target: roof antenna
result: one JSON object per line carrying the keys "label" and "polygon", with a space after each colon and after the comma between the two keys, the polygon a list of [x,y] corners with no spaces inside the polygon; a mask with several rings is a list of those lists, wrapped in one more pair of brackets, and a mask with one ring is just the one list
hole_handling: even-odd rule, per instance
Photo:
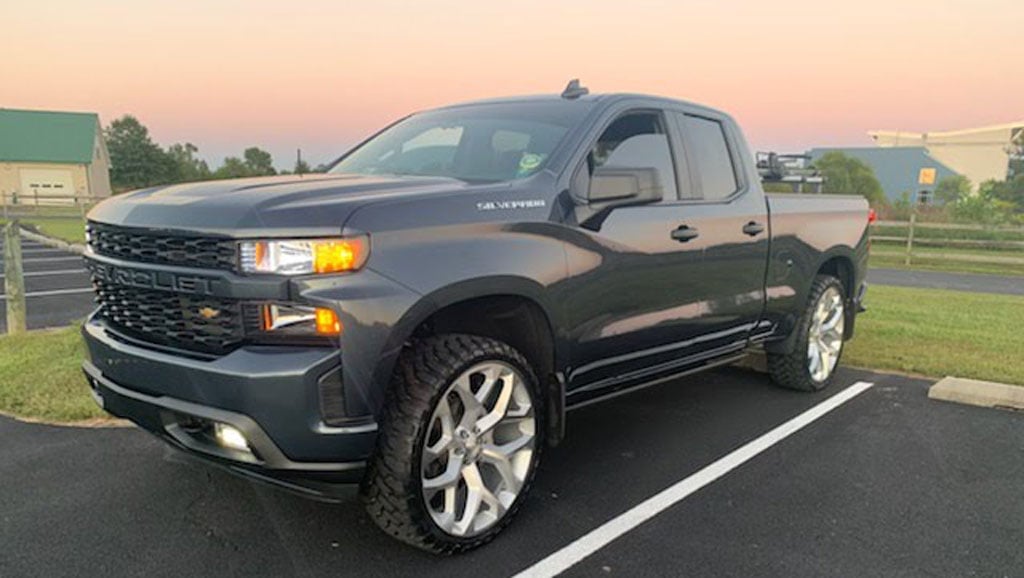
{"label": "roof antenna", "polygon": [[576,79],[572,79],[567,85],[561,94],[562,98],[571,100],[579,98],[581,96],[589,94],[589,89],[581,86],[578,78]]}

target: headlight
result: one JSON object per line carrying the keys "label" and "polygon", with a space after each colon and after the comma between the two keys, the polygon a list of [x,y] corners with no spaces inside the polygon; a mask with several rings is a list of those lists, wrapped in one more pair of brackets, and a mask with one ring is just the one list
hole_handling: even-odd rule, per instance
{"label": "headlight", "polygon": [[270,273],[288,275],[294,275],[318,273],[334,273],[358,270],[365,262],[369,253],[369,237],[364,235],[353,237],[329,239],[255,241],[242,241],[240,250],[242,271],[248,273]]}
{"label": "headlight", "polygon": [[341,324],[335,311],[327,308],[318,308],[277,304],[264,304],[262,310],[261,329],[265,334],[286,337],[319,336],[338,336],[341,332]]}

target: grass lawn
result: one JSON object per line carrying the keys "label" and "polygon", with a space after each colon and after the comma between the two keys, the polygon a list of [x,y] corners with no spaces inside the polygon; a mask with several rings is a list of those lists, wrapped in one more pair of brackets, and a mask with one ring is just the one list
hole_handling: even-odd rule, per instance
{"label": "grass lawn", "polygon": [[[19,218],[19,222],[26,228],[32,229],[40,233],[51,237],[55,237],[71,243],[83,244],[85,242],[84,233],[84,221],[79,217],[69,217],[65,218]],[[6,224],[1,218],[0,220],[0,227]]]}
{"label": "grass lawn", "polygon": [[856,335],[844,354],[844,363],[865,368],[886,369],[938,377],[949,375],[1024,385],[1024,338],[1020,335],[1024,323],[1024,297],[980,294],[939,290],[878,286],[870,287],[866,303],[868,311],[858,317]]}
{"label": "grass lawn", "polygon": [[108,417],[92,399],[81,370],[84,347],[78,326],[63,329],[36,331],[17,336],[0,336],[0,412],[18,416],[56,422],[76,422]]}
{"label": "grass lawn", "polygon": [[[858,317],[857,334],[844,353],[844,363],[854,366],[919,374],[937,377],[950,375],[1024,385],[1024,342],[1019,331],[1024,325],[1024,297],[976,294],[960,292],[878,286],[872,286],[868,294],[868,312]],[[18,416],[58,422],[88,421],[107,416],[93,402],[80,369],[84,349],[77,326],[64,329],[31,332],[16,337],[0,336],[0,411]]]}

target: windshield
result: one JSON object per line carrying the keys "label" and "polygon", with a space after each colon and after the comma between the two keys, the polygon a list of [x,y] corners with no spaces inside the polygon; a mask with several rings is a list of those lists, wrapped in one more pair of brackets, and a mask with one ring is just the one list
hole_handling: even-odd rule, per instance
{"label": "windshield", "polygon": [[526,177],[542,169],[567,132],[589,109],[589,103],[575,102],[550,102],[485,104],[432,111],[416,114],[390,127],[344,157],[329,172],[338,173],[432,176],[447,177],[473,182],[501,182]]}

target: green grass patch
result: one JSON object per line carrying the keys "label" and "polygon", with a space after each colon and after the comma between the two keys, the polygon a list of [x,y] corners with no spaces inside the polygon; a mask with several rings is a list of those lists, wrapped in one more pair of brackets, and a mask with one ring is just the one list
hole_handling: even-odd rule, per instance
{"label": "green grass patch", "polygon": [[1024,385],[1024,358],[1022,346],[1021,329],[1024,324],[1024,297],[982,294],[928,289],[876,286],[869,288],[867,304],[868,311],[858,317],[856,335],[844,354],[844,363],[867,368],[884,369],[941,377],[948,375]]}
{"label": "green grass patch", "polygon": [[0,412],[26,418],[55,422],[75,422],[109,417],[93,401],[82,373],[81,365],[84,354],[84,344],[77,326],[56,330],[35,331],[15,336],[0,336]]}
{"label": "green grass patch", "polygon": [[[64,218],[19,218],[18,220],[22,226],[48,236],[57,238],[71,243],[84,244],[85,240],[85,221],[79,217],[75,216]],[[7,225],[4,220],[0,218],[0,227]]]}

